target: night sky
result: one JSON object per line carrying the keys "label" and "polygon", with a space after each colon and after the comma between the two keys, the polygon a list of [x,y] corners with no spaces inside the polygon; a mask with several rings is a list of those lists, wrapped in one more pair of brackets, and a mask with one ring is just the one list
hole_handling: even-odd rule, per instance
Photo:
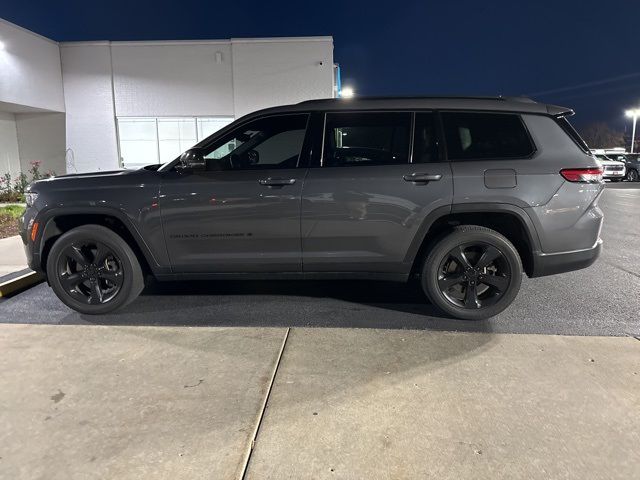
{"label": "night sky", "polygon": [[360,2],[233,0],[224,1],[168,0],[140,1],[91,1],[1,0],[0,17],[57,41],[108,40],[221,39],[235,37],[294,36],[333,35],[335,48],[333,59],[341,65],[344,83],[353,86],[357,95],[418,95],[441,94],[490,95],[529,95],[540,101],[573,107],[577,113],[572,122],[579,126],[602,120],[621,131],[629,123],[623,116],[625,108],[640,105],[640,2],[636,0],[474,1],[463,0],[431,1]]}

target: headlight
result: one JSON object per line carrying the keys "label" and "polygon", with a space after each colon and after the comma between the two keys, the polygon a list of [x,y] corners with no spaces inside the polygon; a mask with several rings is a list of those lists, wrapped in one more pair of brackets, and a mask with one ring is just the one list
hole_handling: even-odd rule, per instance
{"label": "headlight", "polygon": [[36,200],[38,196],[38,193],[33,192],[29,192],[25,194],[26,201],[26,205],[29,207],[32,207]]}

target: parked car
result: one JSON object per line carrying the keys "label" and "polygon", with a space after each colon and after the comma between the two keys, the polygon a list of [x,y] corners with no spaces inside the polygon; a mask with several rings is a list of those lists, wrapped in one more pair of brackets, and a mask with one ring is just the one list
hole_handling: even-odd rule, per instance
{"label": "parked car", "polygon": [[626,170],[625,163],[621,161],[614,160],[604,154],[600,153],[595,153],[594,155],[601,165],[603,166],[604,170],[603,178],[616,182],[622,181],[626,175]]}
{"label": "parked car", "polygon": [[71,308],[86,314],[106,313],[129,304],[142,291],[146,274],[160,280],[252,278],[373,279],[405,282],[416,276],[429,300],[447,314],[460,319],[478,320],[496,315],[511,304],[519,290],[524,273],[533,278],[591,266],[601,251],[600,231],[603,217],[597,203],[603,189],[602,169],[566,118],[573,110],[517,98],[427,98],[333,99],[310,101],[258,111],[235,121],[167,164],[135,170],[68,175],[33,183],[28,189],[28,207],[21,221],[21,233],[31,268],[44,274],[59,299]]}
{"label": "parked car", "polygon": [[625,153],[623,154],[615,152],[613,153],[608,153],[606,155],[614,160],[619,161],[624,163],[626,172],[625,179],[631,182],[636,182],[640,181],[640,154],[634,153]]}

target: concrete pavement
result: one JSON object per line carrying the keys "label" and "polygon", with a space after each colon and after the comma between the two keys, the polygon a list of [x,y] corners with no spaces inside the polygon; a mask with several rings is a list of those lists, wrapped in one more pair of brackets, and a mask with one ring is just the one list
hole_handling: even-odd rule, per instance
{"label": "concrete pavement", "polygon": [[[629,337],[577,337],[360,329],[291,329],[273,328],[204,328],[2,325],[0,331],[0,478],[14,480],[38,478],[57,479],[115,478],[194,479],[252,479],[577,478],[639,478],[640,466],[640,341]],[[255,447],[247,458],[258,425]]]}
{"label": "concrete pavement", "polygon": [[94,479],[220,479],[237,478],[241,473],[286,329],[205,329],[171,328],[14,326],[1,325],[0,334],[0,480],[42,479],[53,480]]}
{"label": "concrete pavement", "polygon": [[0,277],[15,272],[28,268],[26,257],[20,236],[16,235],[8,238],[0,239]]}

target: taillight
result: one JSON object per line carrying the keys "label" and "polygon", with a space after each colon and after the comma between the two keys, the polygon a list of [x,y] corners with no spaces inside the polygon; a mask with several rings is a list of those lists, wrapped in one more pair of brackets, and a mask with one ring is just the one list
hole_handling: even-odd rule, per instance
{"label": "taillight", "polygon": [[568,182],[588,183],[596,183],[602,181],[604,171],[603,167],[590,167],[588,168],[576,168],[562,169],[560,173]]}

